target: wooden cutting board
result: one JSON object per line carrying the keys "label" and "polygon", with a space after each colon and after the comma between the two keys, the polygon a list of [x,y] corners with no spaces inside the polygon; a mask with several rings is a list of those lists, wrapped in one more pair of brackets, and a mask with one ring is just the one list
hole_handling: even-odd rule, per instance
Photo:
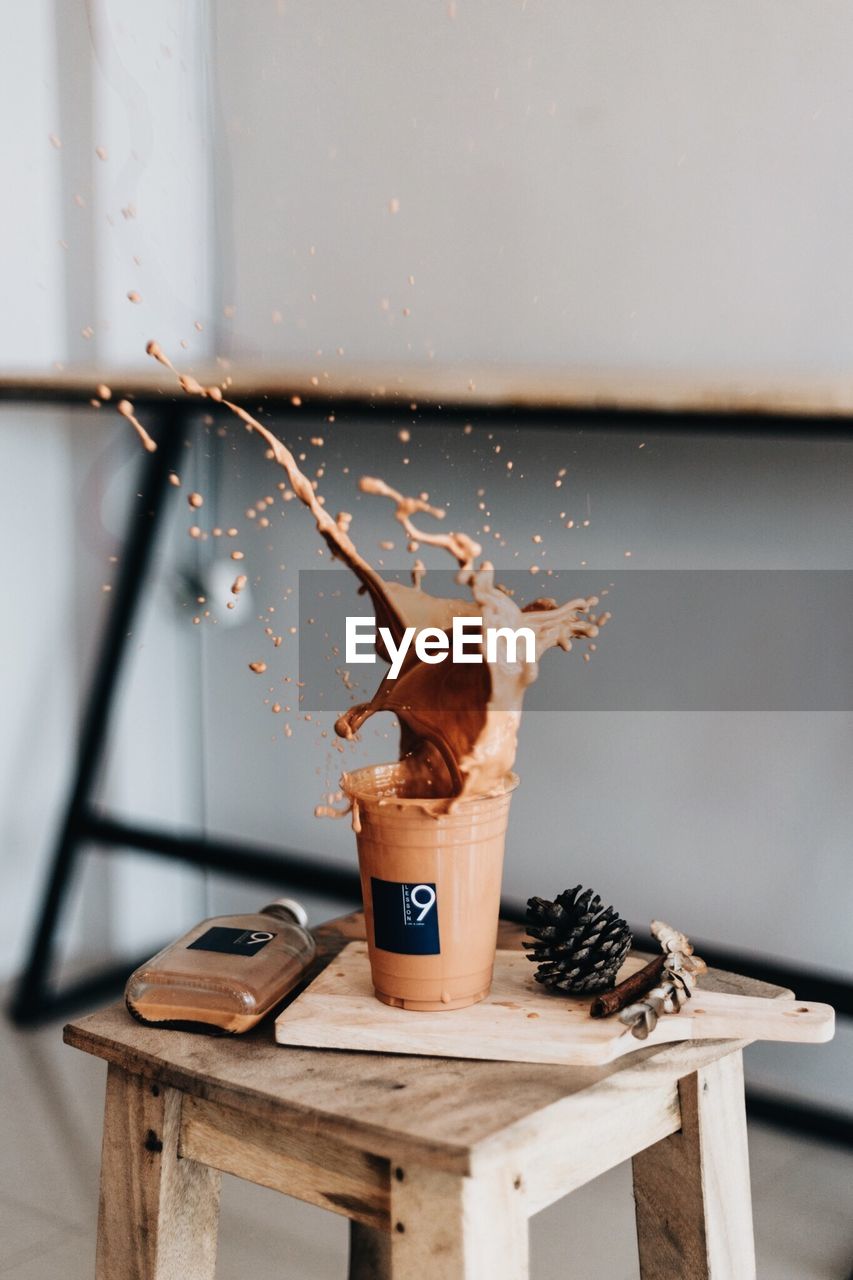
{"label": "wooden cutting board", "polygon": [[[663,1016],[646,1040],[639,1040],[615,1018],[597,1020],[588,1017],[589,1000],[549,994],[533,979],[533,967],[523,951],[498,950],[491,993],[486,999],[465,1009],[434,1012],[407,1011],[380,1003],[373,994],[366,942],[351,942],[276,1020],[276,1041],[284,1045],[448,1057],[581,1065],[601,1065],[638,1049],[680,1040],[714,1039],[773,1040],[820,1044],[833,1038],[835,1013],[830,1006],[787,999],[765,999],[698,990],[681,1012]],[[620,972],[620,980],[641,967],[644,959],[630,956]]]}

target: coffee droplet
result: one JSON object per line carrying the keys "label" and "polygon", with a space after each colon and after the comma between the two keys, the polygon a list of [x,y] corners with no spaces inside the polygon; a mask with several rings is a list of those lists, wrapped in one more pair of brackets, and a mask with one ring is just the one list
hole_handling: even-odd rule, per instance
{"label": "coffee droplet", "polygon": [[248,664],[250,670],[257,674],[263,674],[267,669],[267,664],[263,661],[255,661]]}
{"label": "coffee droplet", "polygon": [[193,492],[188,495],[188,502],[191,507],[195,509],[202,508],[204,500],[202,495],[197,492]]}
{"label": "coffee droplet", "polygon": [[141,302],[141,296],[136,290],[131,290],[127,292],[127,297],[130,302],[134,304],[137,304]]}
{"label": "coffee droplet", "polygon": [[130,401],[126,399],[122,399],[116,406],[117,410],[124,418],[130,422],[140,439],[144,447],[149,452],[153,452],[158,448],[156,443],[135,416],[133,410],[133,406]]}

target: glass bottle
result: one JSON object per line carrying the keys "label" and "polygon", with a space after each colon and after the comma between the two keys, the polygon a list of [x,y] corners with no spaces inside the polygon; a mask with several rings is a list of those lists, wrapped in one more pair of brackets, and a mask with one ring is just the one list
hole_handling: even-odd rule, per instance
{"label": "glass bottle", "polygon": [[137,969],[129,979],[124,993],[129,1011],[137,1020],[153,1026],[218,1034],[238,1034],[253,1028],[298,982],[315,955],[315,942],[307,927],[307,913],[299,902],[283,897],[262,908],[258,913],[216,917],[204,920]]}

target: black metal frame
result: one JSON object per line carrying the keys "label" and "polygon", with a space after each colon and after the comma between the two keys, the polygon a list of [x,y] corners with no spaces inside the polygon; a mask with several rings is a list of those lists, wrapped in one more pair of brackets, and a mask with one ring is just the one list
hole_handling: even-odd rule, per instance
{"label": "black metal frame", "polygon": [[[105,753],[111,717],[128,641],[141,600],[170,486],[167,477],[175,466],[194,407],[180,398],[153,393],[135,398],[155,413],[158,450],[145,456],[141,496],[129,515],[122,565],[99,650],[80,730],[76,766],[25,968],[17,982],[9,1013],[16,1025],[31,1026],[95,1003],[118,992],[136,963],[126,960],[58,990],[50,983],[61,912],[86,844],[116,854],[132,849],[243,878],[326,892],[354,905],[361,901],[357,871],[327,863],[307,853],[193,834],[177,834],[128,823],[98,810],[92,796]],[[651,430],[683,429],[687,417],[693,431],[851,438],[853,426],[848,419],[706,413],[675,415],[643,410],[600,410],[578,407],[515,410],[489,406],[476,409],[479,421],[529,422],[538,426],[644,426]],[[801,998],[832,1003],[841,1017],[853,1018],[853,983],[835,976],[702,944],[701,953],[713,965],[795,989]],[[751,1093],[747,1101],[754,1116],[848,1146],[853,1145],[853,1121],[849,1117],[774,1096]],[[0,385],[0,400],[70,404],[87,402],[89,394],[58,387],[16,387]],[[335,400],[334,404],[317,399],[310,405],[320,413],[350,409],[378,416],[412,416],[404,406],[389,401]],[[436,420],[471,416],[472,405],[442,405]],[[265,410],[291,412],[289,394],[264,397]],[[523,906],[505,902],[503,912],[509,919],[524,920]],[[427,422],[435,406],[422,406]]]}
{"label": "black metal frame", "polygon": [[51,986],[51,974],[61,913],[86,846],[96,846],[111,854],[138,850],[244,878],[269,882],[282,881],[294,888],[321,887],[356,904],[360,899],[357,873],[341,868],[319,866],[309,855],[208,838],[202,835],[179,835],[126,823],[100,811],[92,799],[106,749],[110,723],[128,642],[140,604],[170,489],[168,477],[177,464],[194,409],[180,400],[166,400],[157,405],[157,451],[144,455],[141,491],[129,517],[120,572],[96,659],[79,735],[75,769],[25,967],[16,984],[9,1012],[16,1026],[33,1026],[97,1002],[118,992],[135,965],[132,961],[119,962],[60,989]]}

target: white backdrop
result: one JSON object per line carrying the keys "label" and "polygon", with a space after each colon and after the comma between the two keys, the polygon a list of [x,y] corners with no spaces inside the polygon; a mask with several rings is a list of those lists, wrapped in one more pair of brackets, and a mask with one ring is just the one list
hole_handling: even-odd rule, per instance
{"label": "white backdrop", "polygon": [[256,0],[248,23],[242,5],[215,4],[215,20],[223,301],[234,304],[233,342],[239,352],[332,361],[339,345],[351,359],[515,362],[564,368],[847,371],[853,346],[853,180],[843,158],[853,150],[853,98],[848,90],[853,8],[809,0],[752,0],[747,6],[691,0],[611,0],[468,0],[402,5],[394,0],[341,4],[331,0]]}
{"label": "white backdrop", "polygon": [[[19,197],[4,207],[8,306],[0,317],[3,358],[7,366],[87,359],[101,367],[137,361],[154,334],[187,361],[224,352],[241,361],[303,360],[320,375],[342,348],[348,361],[540,364],[552,368],[848,371],[853,331],[849,154],[853,132],[847,69],[853,14],[842,4],[579,3],[460,0],[450,6],[255,0],[250,9],[222,2],[97,0],[87,7],[43,1],[9,9],[0,100]],[[850,972],[841,919],[850,906],[849,716],[550,716],[524,725],[506,885],[518,897],[587,879],[637,920],[666,912],[699,935]],[[627,546],[637,567],[852,567],[850,445],[532,433],[506,442],[544,473],[567,464],[566,500],[594,511],[582,552],[551,518],[539,491],[510,489],[481,430],[465,442],[430,428],[417,431],[405,471],[392,427],[354,433],[343,421],[329,437],[328,500],[351,510],[354,494],[342,458],[427,489],[464,525],[478,518],[470,491],[486,479],[506,538],[522,547],[545,526],[556,563],[622,568]],[[136,494],[132,442],[117,456],[114,418],[3,412],[2,543],[14,549],[3,607],[3,970],[18,958],[69,763],[68,748],[124,502]],[[350,832],[312,819],[313,804],[341,764],[313,725],[273,744],[270,715],[244,667],[258,627],[191,634],[174,600],[174,568],[187,554],[179,527],[140,633],[106,794],[124,811],[312,848],[352,861]],[[136,861],[90,881],[82,938],[89,949],[154,942],[204,909],[198,879]],[[851,1105],[842,1044],[830,1051],[753,1052],[753,1069],[767,1083]],[[236,519],[268,482],[262,459],[239,444],[220,471],[218,503]],[[268,553],[256,545],[254,568],[277,591],[272,564],[317,564],[312,530],[292,511]],[[386,513],[358,511],[368,546],[389,535]],[[212,895],[222,905],[258,899],[231,886]],[[554,793],[570,797],[570,822],[553,805]],[[39,481],[39,519],[26,520]],[[39,748],[28,746],[39,706]],[[198,703],[202,644],[206,693]]]}

